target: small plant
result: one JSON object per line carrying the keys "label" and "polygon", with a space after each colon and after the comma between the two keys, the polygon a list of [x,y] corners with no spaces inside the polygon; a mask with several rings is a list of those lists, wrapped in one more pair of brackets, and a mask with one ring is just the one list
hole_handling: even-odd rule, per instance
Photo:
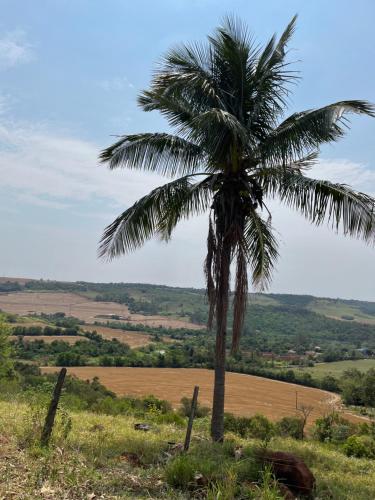
{"label": "small plant", "polygon": [[[191,409],[192,399],[187,397],[184,397],[180,400],[181,404],[179,411],[180,414],[185,417],[190,417],[190,413]],[[195,418],[203,418],[209,415],[210,411],[210,408],[203,406],[198,402],[197,403],[197,404],[195,412]]]}
{"label": "small plant", "polygon": [[166,480],[169,485],[175,488],[184,489],[188,489],[189,485],[193,482],[196,470],[195,465],[187,454],[179,456],[167,465],[165,473],[166,473]]}
{"label": "small plant", "polygon": [[291,437],[295,439],[300,439],[303,434],[303,420],[299,417],[289,416],[291,417],[284,417],[279,421],[277,422],[275,427],[276,429],[276,433],[281,436],[286,437]]}
{"label": "small plant", "polygon": [[228,470],[226,474],[225,480],[212,484],[207,491],[206,500],[232,500],[236,497],[236,493],[238,489],[237,480],[236,474],[232,470]]}
{"label": "small plant", "polygon": [[270,466],[266,466],[261,473],[261,479],[260,483],[256,487],[258,491],[256,496],[253,497],[259,500],[282,500],[284,497],[280,492],[278,483],[273,474]]}
{"label": "small plant", "polygon": [[349,426],[353,425],[347,420],[340,416],[335,410],[330,413],[320,418],[315,421],[315,426],[313,430],[313,434],[316,439],[322,442],[331,442],[337,434],[335,430],[338,426],[346,425],[345,426]]}

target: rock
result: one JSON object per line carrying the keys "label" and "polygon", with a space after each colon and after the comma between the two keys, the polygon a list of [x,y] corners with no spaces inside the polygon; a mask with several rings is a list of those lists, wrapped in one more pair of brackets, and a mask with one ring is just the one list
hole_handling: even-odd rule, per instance
{"label": "rock", "polygon": [[174,454],[176,454],[182,452],[184,448],[184,445],[181,443],[174,443],[169,445],[169,450],[168,448],[169,453]]}
{"label": "rock", "polygon": [[134,425],[134,429],[136,430],[140,430],[146,432],[150,430],[151,428],[148,424],[142,423],[137,423]]}
{"label": "rock", "polygon": [[243,447],[239,446],[237,446],[234,451],[234,457],[236,461],[238,461],[243,458]]}
{"label": "rock", "polygon": [[197,472],[194,477],[194,481],[197,486],[202,487],[206,487],[208,483],[208,482],[207,478],[203,476],[204,475],[198,472]]}
{"label": "rock", "polygon": [[134,467],[142,467],[142,462],[137,454],[130,452],[123,452],[121,455],[120,459],[125,461],[127,462]]}
{"label": "rock", "polygon": [[265,462],[270,464],[274,475],[278,482],[283,484],[294,493],[305,496],[312,496],[315,486],[315,479],[311,471],[301,459],[291,453],[281,452],[265,451],[260,458]]}

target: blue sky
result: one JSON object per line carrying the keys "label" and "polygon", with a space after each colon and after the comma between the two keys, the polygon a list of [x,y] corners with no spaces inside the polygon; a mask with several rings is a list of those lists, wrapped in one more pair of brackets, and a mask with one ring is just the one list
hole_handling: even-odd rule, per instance
{"label": "blue sky", "polygon": [[[237,14],[247,23],[260,42],[265,42],[276,30],[279,34],[294,14],[299,13],[298,28],[292,43],[290,56],[303,77],[293,95],[290,112],[323,105],[336,100],[359,98],[375,101],[375,79],[373,22],[375,17],[375,3],[371,0],[294,1],[290,0],[237,1],[191,0],[128,1],[105,0],[0,0],[0,204],[1,218],[0,275],[100,281],[134,281],[196,286],[203,286],[202,268],[206,223],[204,218],[184,224],[168,247],[160,242],[152,242],[136,254],[110,264],[96,260],[96,246],[102,230],[119,212],[161,181],[158,177],[124,171],[110,172],[97,165],[96,157],[100,149],[111,142],[114,134],[167,129],[164,120],[156,114],[146,114],[137,109],[136,96],[140,89],[146,88],[157,60],[170,46],[182,41],[201,40],[217,26],[225,13]],[[281,257],[271,291],[305,293],[375,300],[374,281],[374,250],[360,243],[332,235],[325,228],[313,229],[295,215],[279,208],[273,221],[281,239]],[[314,175],[350,183],[359,189],[375,194],[375,119],[354,117],[349,135],[339,143],[322,149],[322,160]]]}

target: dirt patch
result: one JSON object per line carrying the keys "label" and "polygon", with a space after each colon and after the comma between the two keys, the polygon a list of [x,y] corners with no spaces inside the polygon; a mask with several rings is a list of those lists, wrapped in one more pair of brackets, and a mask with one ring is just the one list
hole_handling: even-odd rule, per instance
{"label": "dirt patch", "polygon": [[[227,373],[226,384],[226,411],[231,412],[237,415],[248,416],[260,413],[273,420],[277,420],[285,416],[295,415],[296,391],[299,404],[310,405],[314,408],[310,418],[310,424],[317,418],[332,410],[333,405],[339,407],[340,397],[334,394],[326,391],[248,375],[232,373]],[[159,398],[169,400],[174,407],[179,407],[181,397],[191,397],[194,385],[200,385],[199,402],[210,407],[212,403],[213,371],[205,369],[142,368],[114,367],[76,367],[68,369],[68,372],[86,380],[97,376],[104,385],[119,395],[143,396],[152,394]],[[43,373],[49,373],[60,369],[55,367],[42,368]],[[353,421],[360,421],[357,417],[344,412],[345,417]]]}
{"label": "dirt patch", "polygon": [[49,292],[16,292],[18,293],[0,294],[0,309],[10,313],[25,315],[35,313],[50,313],[63,312],[68,316],[72,316],[84,320],[86,323],[103,322],[107,320],[96,316],[106,316],[115,315],[123,317],[122,322],[127,322],[135,324],[143,324],[154,327],[179,328],[185,328],[198,330],[204,327],[185,321],[156,315],[154,316],[146,316],[138,314],[131,314],[127,306],[125,305],[112,302],[103,302],[91,300],[77,294],[71,293]]}

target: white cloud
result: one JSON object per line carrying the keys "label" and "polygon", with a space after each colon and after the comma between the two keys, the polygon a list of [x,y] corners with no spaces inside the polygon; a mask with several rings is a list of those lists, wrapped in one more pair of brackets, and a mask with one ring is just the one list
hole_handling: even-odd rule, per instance
{"label": "white cloud", "polygon": [[116,170],[111,172],[103,165],[99,165],[97,159],[100,149],[98,145],[82,140],[53,133],[42,127],[23,126],[4,124],[0,126],[0,167],[2,188],[14,190],[18,195],[20,201],[46,206],[54,204],[55,208],[66,208],[69,202],[86,202],[103,199],[113,206],[127,206],[161,182],[166,181],[158,176],[135,171]]}
{"label": "white cloud", "polygon": [[356,189],[371,195],[375,195],[375,170],[363,165],[343,159],[339,160],[323,160],[308,173],[311,177],[347,184]]}
{"label": "white cloud", "polygon": [[22,30],[14,30],[4,34],[0,39],[0,68],[7,68],[15,66],[19,64],[28,62],[32,60],[34,56],[33,47],[27,40],[26,33]]}
{"label": "white cloud", "polygon": [[9,107],[9,96],[0,92],[0,115],[3,115],[8,111]]}
{"label": "white cloud", "polygon": [[115,78],[106,79],[98,81],[97,84],[98,86],[106,91],[122,91],[128,88],[134,88],[134,85],[129,81],[127,77],[113,77]]}

